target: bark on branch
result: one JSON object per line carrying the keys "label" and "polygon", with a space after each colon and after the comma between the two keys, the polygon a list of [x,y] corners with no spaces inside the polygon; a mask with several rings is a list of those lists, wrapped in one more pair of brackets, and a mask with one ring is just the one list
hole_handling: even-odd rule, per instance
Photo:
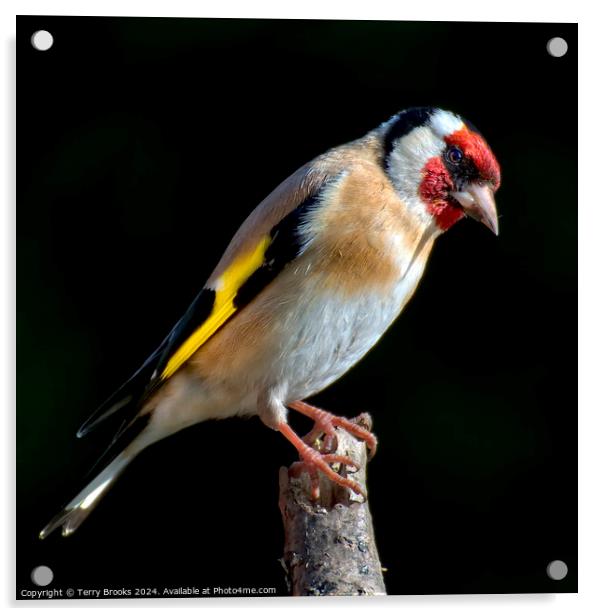
{"label": "bark on branch", "polygon": [[[310,485],[307,473],[303,473],[298,477],[289,477],[289,469],[282,467],[280,471],[280,496],[279,503],[285,531],[284,562],[290,593],[296,596],[319,595],[386,595],[382,571],[375,542],[371,515],[368,502],[344,488],[338,487],[320,474],[320,499],[314,503],[309,499]],[[345,431],[337,428],[337,454],[349,456],[359,464],[359,471],[349,476],[359,483],[366,492],[366,474],[367,452],[365,444],[356,439]],[[371,421],[366,413],[353,420],[369,428]]]}

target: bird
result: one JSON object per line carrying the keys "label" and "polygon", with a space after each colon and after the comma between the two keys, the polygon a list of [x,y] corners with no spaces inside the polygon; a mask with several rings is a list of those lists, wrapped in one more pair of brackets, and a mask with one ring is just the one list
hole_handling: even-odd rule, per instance
{"label": "bird", "polygon": [[[357,494],[366,495],[352,478],[339,472],[342,464],[353,470],[354,460],[311,445],[316,433],[332,439],[338,426],[364,441],[372,454],[376,448],[377,438],[363,426],[305,402],[349,371],[378,341],[403,310],[419,285],[435,240],[465,217],[477,220],[498,236],[498,218],[494,195],[501,183],[500,165],[480,131],[459,114],[437,107],[412,107],[399,112],[363,136],[329,150],[302,166],[274,189],[244,220],[208,279],[183,316],[145,362],[81,427],[76,436],[83,437],[110,417],[121,423],[103,459],[105,466],[38,534],[43,539],[61,526],[63,537],[74,533],[129,464],[145,447],[205,420],[258,415],[265,425],[279,432],[298,450],[300,471],[309,473],[315,493],[318,473]],[[289,425],[289,411],[302,413],[314,421],[310,439],[300,437]]]}

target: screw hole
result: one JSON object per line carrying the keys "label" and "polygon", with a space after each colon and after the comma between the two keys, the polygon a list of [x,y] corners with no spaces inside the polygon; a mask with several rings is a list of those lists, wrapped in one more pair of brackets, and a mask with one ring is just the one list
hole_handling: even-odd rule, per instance
{"label": "screw hole", "polygon": [[53,572],[48,566],[42,565],[33,569],[31,573],[31,578],[32,582],[38,586],[45,586],[49,585],[52,581],[54,576]]}
{"label": "screw hole", "polygon": [[563,579],[567,576],[568,572],[568,567],[564,561],[560,560],[554,560],[549,563],[546,570],[548,577],[553,580],[558,581]]}
{"label": "screw hole", "polygon": [[45,30],[37,30],[31,37],[31,43],[34,48],[39,51],[46,51],[52,47],[53,43],[53,37],[51,33]]}
{"label": "screw hole", "polygon": [[562,57],[567,53],[568,49],[568,44],[564,38],[558,37],[554,37],[548,41],[546,47],[549,54],[553,57]]}

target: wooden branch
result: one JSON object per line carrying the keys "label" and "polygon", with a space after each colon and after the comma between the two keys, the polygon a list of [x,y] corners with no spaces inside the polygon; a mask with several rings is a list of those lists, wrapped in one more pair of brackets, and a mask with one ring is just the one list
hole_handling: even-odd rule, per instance
{"label": "wooden branch", "polygon": [[[282,467],[280,471],[280,496],[279,503],[285,531],[284,555],[282,562],[287,573],[287,580],[291,594],[296,596],[359,595],[382,595],[386,594],[380,561],[378,556],[368,502],[344,488],[337,486],[320,474],[320,498],[317,502],[310,501],[310,482],[306,472],[297,477],[289,476],[289,469]],[[337,428],[336,432],[338,444],[336,454],[349,456],[359,464],[359,472],[348,475],[366,491],[366,474],[367,452],[365,443],[359,441],[345,431]],[[369,428],[371,421],[367,413],[353,420]]]}

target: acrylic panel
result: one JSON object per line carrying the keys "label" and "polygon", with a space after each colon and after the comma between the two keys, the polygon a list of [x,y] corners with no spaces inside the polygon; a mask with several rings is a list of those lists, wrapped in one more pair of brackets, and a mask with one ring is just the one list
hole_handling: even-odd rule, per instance
{"label": "acrylic panel", "polygon": [[[21,16],[17,18],[18,407],[17,412],[17,598],[169,597],[370,594],[369,575],[382,576],[387,594],[576,592],[577,586],[576,292],[577,288],[577,25],[563,24],[128,18]],[[278,403],[293,403],[286,388],[340,417],[369,413],[379,449],[367,465],[367,506],[340,487],[336,515],[346,516],[369,506],[374,534],[314,532],[311,549],[316,578],[302,593],[291,581],[293,561],[307,556],[285,547],[281,484],[299,455],[283,435]],[[116,455],[158,421],[139,412],[155,396],[162,396],[171,422],[177,410],[190,426],[146,448],[131,463],[77,530],[64,539],[60,527],[40,541],[40,529],[114,458],[111,453],[94,467],[120,427],[132,423],[113,450]],[[232,237],[256,206],[297,169],[334,147],[359,139],[372,135],[282,187],[274,211],[263,211],[210,278]],[[79,427],[148,357],[152,358],[106,420],[78,440]],[[335,581],[321,581],[319,567],[344,548],[356,552]],[[263,415],[192,422],[207,399],[224,415],[258,407]],[[303,436],[313,423],[294,409],[288,413],[290,429]],[[349,465],[328,461],[335,473],[355,482]],[[308,525],[315,531],[334,506],[332,502]],[[79,505],[90,507],[102,477]],[[326,456],[331,439],[310,440]],[[311,500],[307,469],[296,468]],[[197,297],[173,338],[165,338]],[[244,396],[230,393],[251,382]]]}

